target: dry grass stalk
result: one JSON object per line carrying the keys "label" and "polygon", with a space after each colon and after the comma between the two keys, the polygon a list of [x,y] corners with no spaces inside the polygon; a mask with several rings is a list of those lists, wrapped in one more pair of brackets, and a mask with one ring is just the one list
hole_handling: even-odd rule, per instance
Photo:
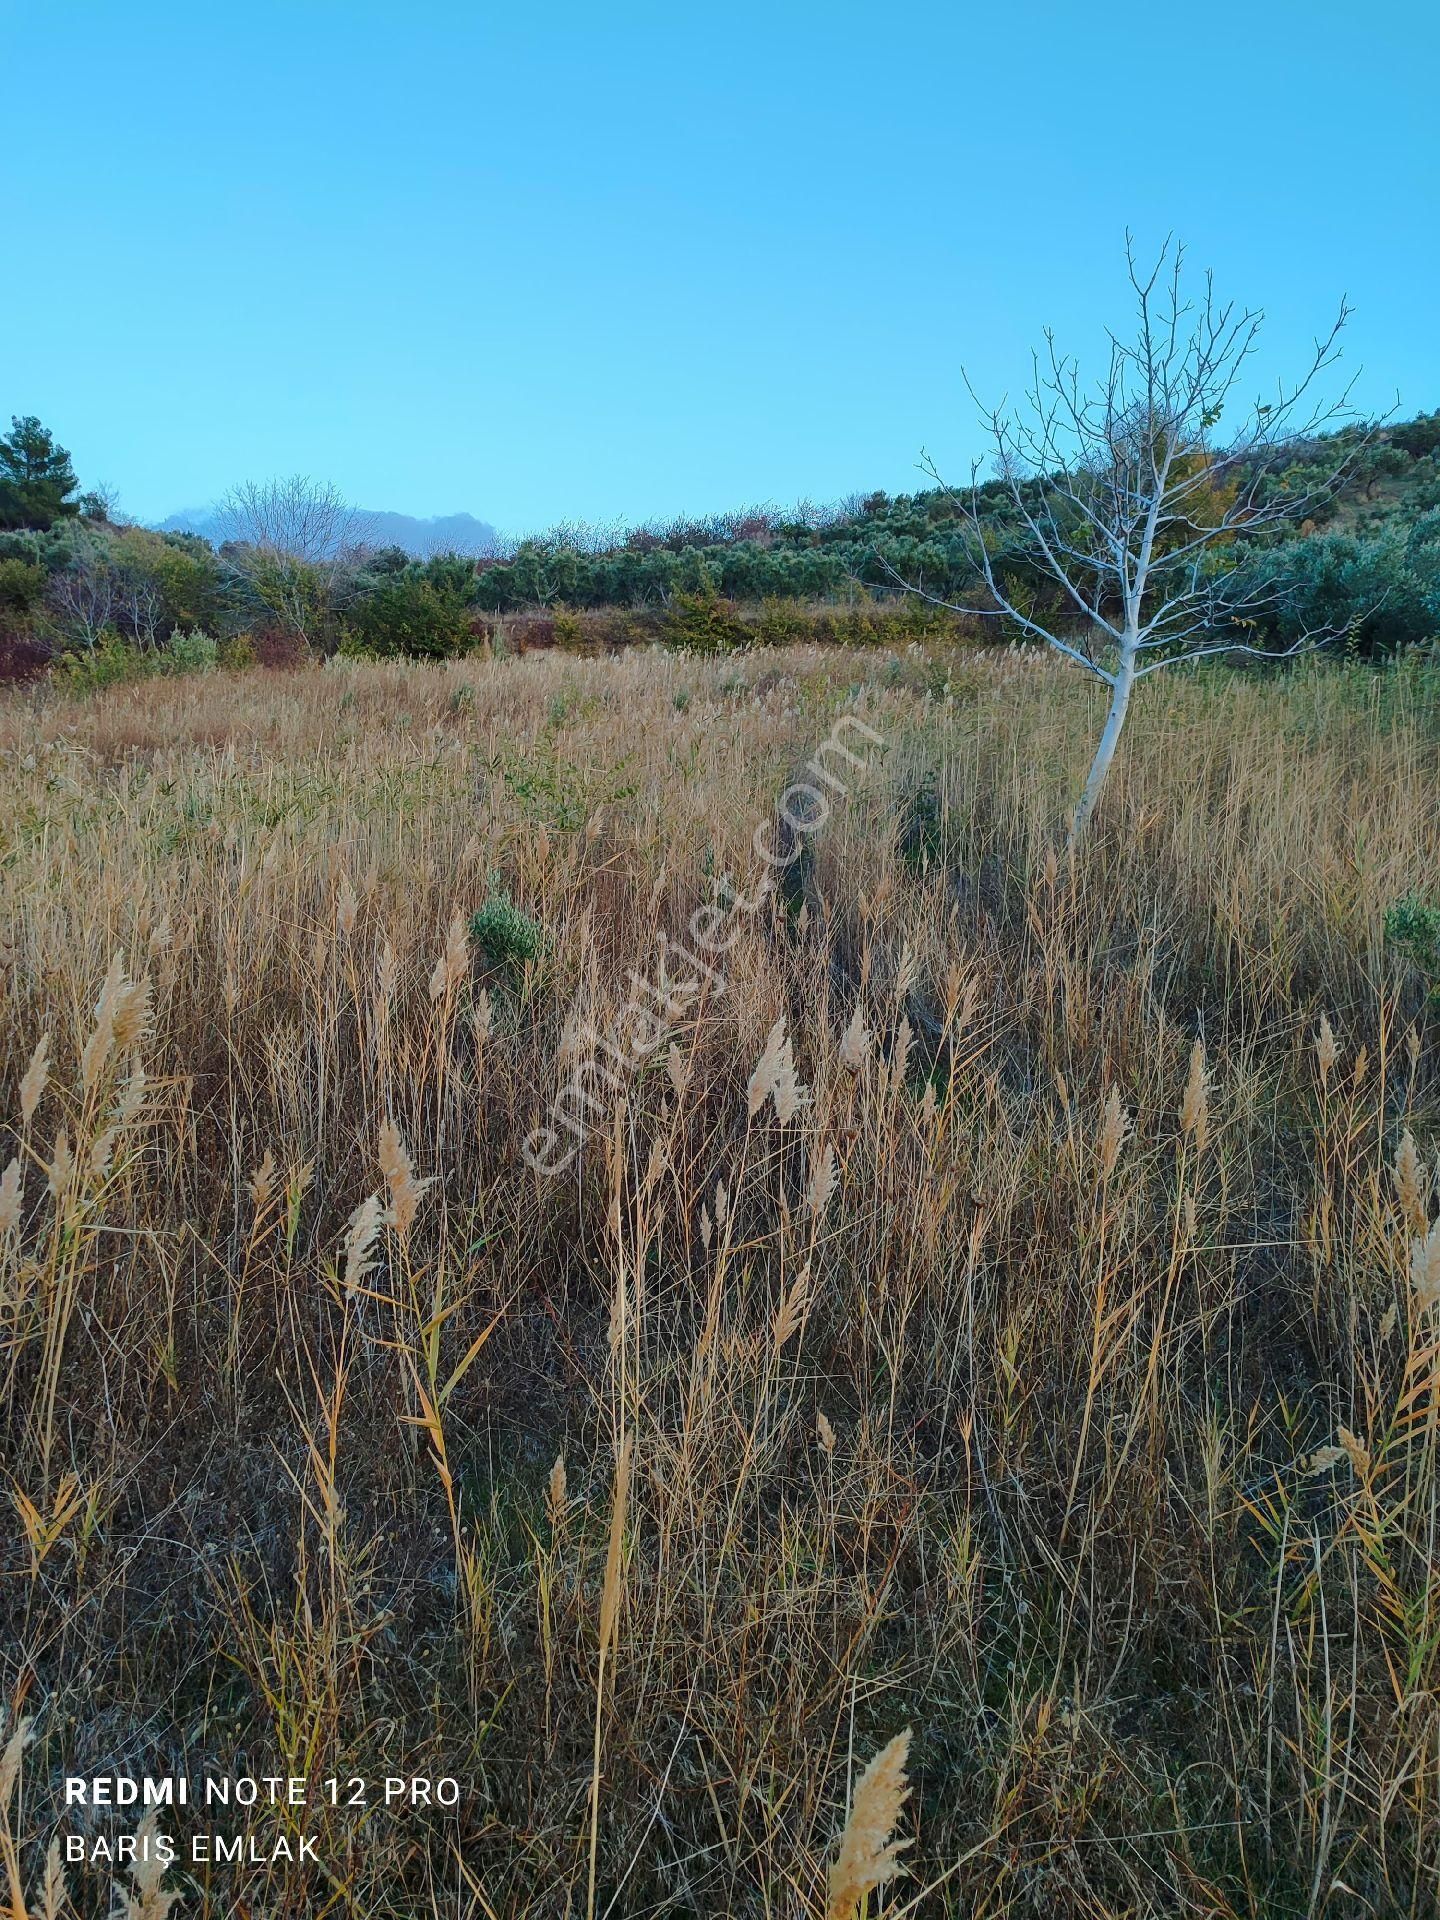
{"label": "dry grass stalk", "polygon": [[468,930],[464,914],[457,909],[450,921],[444,946],[430,977],[428,991],[432,1004],[447,1002],[468,970],[469,962]]}

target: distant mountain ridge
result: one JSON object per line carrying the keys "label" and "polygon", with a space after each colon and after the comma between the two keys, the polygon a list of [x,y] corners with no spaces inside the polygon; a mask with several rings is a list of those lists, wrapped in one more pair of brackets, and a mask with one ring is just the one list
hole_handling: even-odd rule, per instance
{"label": "distant mountain ridge", "polygon": [[[466,512],[423,518],[387,510],[357,509],[357,517],[366,545],[378,548],[395,546],[420,559],[439,553],[483,554],[493,551],[497,536],[494,526]],[[195,533],[216,543],[220,521],[214,508],[180,510],[158,524],[158,530]]]}

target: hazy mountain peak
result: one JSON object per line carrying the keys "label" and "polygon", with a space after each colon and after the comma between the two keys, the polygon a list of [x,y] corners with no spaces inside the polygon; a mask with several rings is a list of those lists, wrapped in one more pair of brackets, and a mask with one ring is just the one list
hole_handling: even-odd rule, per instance
{"label": "hazy mountain peak", "polygon": [[[491,551],[496,538],[494,526],[466,512],[423,518],[389,510],[357,509],[357,520],[362,524],[366,545],[378,547],[396,546],[421,559],[440,552],[475,554]],[[160,531],[194,532],[214,542],[218,537],[219,519],[215,507],[181,510],[157,524]]]}

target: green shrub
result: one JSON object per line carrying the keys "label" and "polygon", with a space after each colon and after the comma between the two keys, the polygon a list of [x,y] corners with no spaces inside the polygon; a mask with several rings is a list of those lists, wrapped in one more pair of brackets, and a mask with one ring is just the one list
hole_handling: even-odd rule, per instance
{"label": "green shrub", "polygon": [[470,651],[477,642],[470,599],[473,571],[449,558],[361,575],[346,615],[345,653],[381,657],[450,658]]}
{"label": "green shrub", "polygon": [[487,898],[470,918],[469,935],[472,946],[485,956],[490,964],[506,972],[518,971],[540,954],[544,945],[544,934],[540,923],[516,906],[495,875],[489,879]]}
{"label": "green shrub", "polygon": [[1320,534],[1263,549],[1241,564],[1229,590],[1238,606],[1261,606],[1253,622],[1260,635],[1277,646],[1292,645],[1311,632],[1348,630],[1359,653],[1388,652],[1424,641],[1440,631],[1440,514],[1431,510],[1408,524],[1390,521],[1375,535]]}
{"label": "green shrub", "polygon": [[104,633],[93,648],[71,654],[58,663],[54,671],[57,684],[75,691],[91,692],[130,682],[147,679],[164,670],[164,656],[154,652],[141,652],[126,643],[118,633],[111,630]]}
{"label": "green shrub", "polygon": [[667,613],[664,636],[666,644],[699,654],[710,655],[727,652],[750,643],[751,631],[736,615],[734,608],[711,588],[702,587],[694,592],[676,592]]}
{"label": "green shrub", "polygon": [[557,608],[554,612],[554,638],[556,646],[563,651],[575,654],[587,651],[587,633],[585,624],[579,615],[563,608]]}
{"label": "green shrub", "polygon": [[197,627],[186,631],[177,628],[171,632],[167,656],[169,670],[176,673],[202,672],[212,670],[219,663],[220,651],[219,644],[212,636]]}
{"label": "green shrub", "polygon": [[1416,893],[1406,895],[1387,910],[1384,926],[1386,940],[1410,962],[1426,981],[1429,1001],[1440,1005],[1440,908],[1426,902]]}
{"label": "green shrub", "polygon": [[28,616],[39,603],[46,584],[46,573],[42,566],[18,557],[0,557],[0,608],[11,615]]}

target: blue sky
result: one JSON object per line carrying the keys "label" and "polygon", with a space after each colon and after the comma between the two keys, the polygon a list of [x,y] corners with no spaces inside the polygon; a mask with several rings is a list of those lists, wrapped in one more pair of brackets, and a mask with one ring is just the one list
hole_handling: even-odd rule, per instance
{"label": "blue sky", "polygon": [[1016,388],[1045,324],[1085,357],[1127,309],[1120,248],[1127,224],[1149,246],[1174,229],[1224,290],[1267,309],[1265,375],[1291,366],[1346,292],[1357,307],[1346,345],[1368,408],[1440,406],[1440,149],[1433,98],[1440,34],[1432,6],[1209,0],[1203,5],[887,4],[551,5],[232,0],[0,0],[0,183],[7,285],[0,303],[0,413],[37,412],[71,449],[83,482],[108,481],[141,519],[207,503],[234,481],[300,471],[334,480],[357,503],[424,514],[466,509],[509,529],[914,486],[920,447],[962,472],[979,442],[961,365],[985,394]]}

